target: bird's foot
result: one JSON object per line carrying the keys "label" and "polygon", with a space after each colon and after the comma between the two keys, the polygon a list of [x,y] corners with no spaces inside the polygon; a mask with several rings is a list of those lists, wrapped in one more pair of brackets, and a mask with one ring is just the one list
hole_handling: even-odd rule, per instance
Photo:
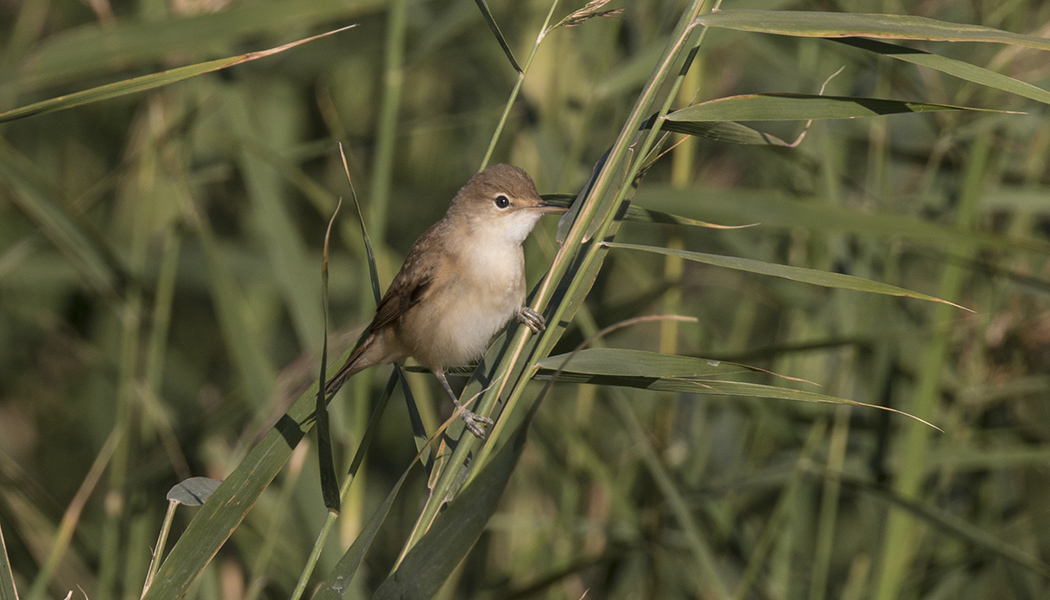
{"label": "bird's foot", "polygon": [[493,425],[494,421],[490,418],[479,415],[464,408],[460,414],[460,418],[464,421],[466,427],[473,435],[479,439],[483,439],[487,436],[484,428]]}
{"label": "bird's foot", "polygon": [[538,334],[546,329],[545,319],[539,313],[527,306],[523,306],[518,309],[517,315],[517,320],[527,326],[534,334]]}

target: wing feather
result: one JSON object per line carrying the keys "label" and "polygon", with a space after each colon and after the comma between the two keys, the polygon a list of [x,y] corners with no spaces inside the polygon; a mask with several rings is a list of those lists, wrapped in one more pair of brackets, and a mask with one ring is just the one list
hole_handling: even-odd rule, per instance
{"label": "wing feather", "polygon": [[430,228],[416,243],[410,251],[401,269],[395,277],[379,304],[376,313],[370,326],[372,332],[393,324],[415,306],[425,301],[433,290],[434,272],[437,267],[432,257],[427,265],[421,264],[422,249],[430,245],[429,238],[433,237],[440,223]]}

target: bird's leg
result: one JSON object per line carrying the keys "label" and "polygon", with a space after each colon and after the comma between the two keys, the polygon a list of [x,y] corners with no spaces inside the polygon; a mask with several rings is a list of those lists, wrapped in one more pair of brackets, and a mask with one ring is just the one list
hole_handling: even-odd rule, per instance
{"label": "bird's leg", "polygon": [[444,373],[440,371],[434,371],[435,375],[451,398],[456,408],[460,410],[460,416],[469,431],[476,437],[480,439],[484,439],[486,434],[482,427],[491,425],[495,422],[491,419],[477,414],[467,409],[461,405],[456,395],[451,388]]}
{"label": "bird's leg", "polygon": [[539,313],[527,306],[522,306],[517,310],[516,315],[517,320],[528,327],[534,334],[538,334],[546,329],[545,319]]}

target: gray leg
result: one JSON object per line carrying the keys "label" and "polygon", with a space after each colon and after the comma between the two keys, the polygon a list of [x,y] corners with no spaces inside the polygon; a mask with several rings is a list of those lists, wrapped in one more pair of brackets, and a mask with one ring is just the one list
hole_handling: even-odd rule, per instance
{"label": "gray leg", "polygon": [[534,334],[538,334],[546,329],[545,320],[539,313],[527,306],[521,306],[516,313],[517,320],[527,326]]}
{"label": "gray leg", "polygon": [[451,388],[444,373],[442,372],[433,372],[438,379],[443,387],[449,395],[457,409],[461,409],[460,416],[467,428],[476,438],[484,439],[486,434],[482,426],[489,426],[495,422],[491,419],[477,414],[463,407],[460,403],[456,395]]}

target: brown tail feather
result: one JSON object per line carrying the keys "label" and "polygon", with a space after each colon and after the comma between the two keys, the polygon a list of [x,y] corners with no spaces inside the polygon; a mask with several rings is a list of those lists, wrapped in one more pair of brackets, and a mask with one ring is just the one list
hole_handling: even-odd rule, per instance
{"label": "brown tail feather", "polygon": [[375,337],[369,336],[351,355],[333,377],[329,379],[325,386],[325,394],[330,396],[339,390],[351,377],[371,365],[359,365],[359,360],[364,353],[371,345]]}

